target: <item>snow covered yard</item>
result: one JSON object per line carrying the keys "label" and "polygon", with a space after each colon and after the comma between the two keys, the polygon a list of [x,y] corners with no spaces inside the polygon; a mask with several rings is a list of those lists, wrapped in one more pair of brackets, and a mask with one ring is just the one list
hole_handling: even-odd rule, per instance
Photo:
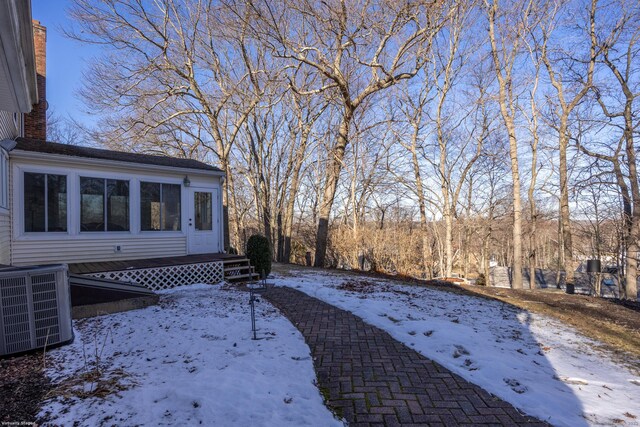
{"label": "snow covered yard", "polygon": [[306,270],[291,270],[293,277],[278,276],[275,283],[292,287],[360,316],[367,322],[387,331],[395,338],[465,378],[507,401],[529,414],[556,425],[572,426],[589,425],[637,425],[640,420],[637,398],[640,392],[640,377],[614,361],[611,355],[596,348],[598,344],[553,319],[521,310],[500,302],[428,288],[405,286],[371,278]]}
{"label": "snow covered yard", "polygon": [[[49,353],[55,364],[46,372],[60,385],[54,398],[46,402],[39,416],[51,423],[66,425],[214,425],[270,425],[285,426],[314,425],[327,426],[342,425],[324,405],[318,388],[314,385],[315,375],[308,348],[298,330],[264,300],[255,305],[260,340],[251,340],[251,326],[247,293],[208,285],[193,285],[162,292],[159,306],[75,322],[76,339],[72,345],[53,350]],[[96,363],[101,375],[95,374]]]}

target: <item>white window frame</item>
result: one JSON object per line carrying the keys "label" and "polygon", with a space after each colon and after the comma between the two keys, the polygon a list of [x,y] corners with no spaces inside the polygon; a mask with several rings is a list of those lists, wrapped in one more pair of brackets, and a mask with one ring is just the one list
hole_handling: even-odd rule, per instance
{"label": "white window frame", "polygon": [[[163,176],[161,171],[137,171],[129,169],[109,170],[102,166],[90,170],[88,165],[76,162],[37,161],[25,160],[21,158],[14,159],[12,154],[10,171],[12,180],[10,198],[12,209],[12,235],[14,240],[19,242],[36,241],[63,241],[82,240],[107,241],[111,242],[117,239],[123,244],[138,239],[150,239],[187,238],[189,213],[188,190],[183,184],[184,173],[173,173]],[[130,231],[95,232],[91,231],[81,231],[80,216],[80,176],[100,178],[129,180],[130,186]],[[23,172],[67,175],[67,232],[57,232],[53,233],[39,232],[24,233],[23,202]],[[141,231],[140,218],[140,181],[168,184],[177,184],[181,186],[181,231]],[[192,186],[220,189],[219,178],[199,175],[190,175]]]}
{"label": "white window frame", "polygon": [[[138,212],[137,214],[139,219],[138,230],[141,233],[179,233],[183,234],[183,224],[184,220],[183,207],[183,197],[184,187],[178,182],[170,182],[151,180],[140,179],[138,182],[138,189],[139,193],[138,202]],[[160,184],[160,199],[162,204],[163,198],[163,185],[177,185],[180,189],[180,230],[142,230],[142,183],[155,184]],[[161,216],[161,226],[162,224],[162,214]]]}
{"label": "white window frame", "polygon": [[[78,187],[77,185],[78,208],[77,215],[78,215],[77,224],[79,234],[94,235],[115,235],[122,234],[131,235],[133,232],[133,216],[132,207],[133,203],[132,190],[133,180],[131,177],[125,178],[118,176],[114,176],[102,174],[95,174],[95,175],[79,173],[77,176]],[[82,231],[82,214],[81,191],[81,178],[96,179],[100,179],[104,180],[104,209],[105,231]],[[115,180],[128,182],[129,186],[128,203],[129,203],[128,224],[129,230],[111,231],[107,229],[108,216],[107,207],[107,180]],[[136,204],[140,204],[139,199],[138,199]]]}
{"label": "white window frame", "polygon": [[[20,216],[21,215],[22,232],[24,235],[43,234],[57,234],[62,235],[69,234],[69,228],[70,224],[69,217],[69,175],[62,173],[36,172],[30,171],[23,171],[21,174],[21,208]],[[39,174],[44,175],[45,185],[45,205],[44,209],[45,215],[45,231],[27,231],[24,217],[26,208],[25,203],[25,174]],[[47,178],[49,175],[64,176],[66,181],[66,231],[49,231],[48,228],[48,182]]]}

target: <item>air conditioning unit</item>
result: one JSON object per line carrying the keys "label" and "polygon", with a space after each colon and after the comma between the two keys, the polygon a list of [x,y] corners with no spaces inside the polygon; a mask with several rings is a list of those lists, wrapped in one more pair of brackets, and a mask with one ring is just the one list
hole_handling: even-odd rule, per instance
{"label": "air conditioning unit", "polygon": [[0,356],[25,352],[31,350],[68,343],[73,340],[70,296],[67,265],[52,265],[48,266],[20,267],[0,268]]}

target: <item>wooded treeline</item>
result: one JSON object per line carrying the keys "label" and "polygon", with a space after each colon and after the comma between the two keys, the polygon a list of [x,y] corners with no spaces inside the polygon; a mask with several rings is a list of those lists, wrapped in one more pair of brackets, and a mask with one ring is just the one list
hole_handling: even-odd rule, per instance
{"label": "wooded treeline", "polygon": [[619,269],[626,297],[635,299],[640,231],[640,198],[635,145],[640,123],[640,6],[637,1],[361,0],[346,1],[282,0],[156,0],[120,1],[74,0],[68,35],[83,42],[101,44],[103,54],[90,65],[81,95],[90,110],[101,117],[98,127],[90,130],[92,140],[112,148],[208,160],[226,171],[224,201],[228,213],[230,246],[242,250],[248,236],[259,231],[268,237],[276,260],[303,263],[307,250],[313,253],[315,265],[356,268],[362,256],[373,268],[425,277],[487,274],[490,261],[514,267],[513,287],[529,287],[522,279],[522,267],[550,268],[565,272],[569,282],[578,263],[594,256]]}

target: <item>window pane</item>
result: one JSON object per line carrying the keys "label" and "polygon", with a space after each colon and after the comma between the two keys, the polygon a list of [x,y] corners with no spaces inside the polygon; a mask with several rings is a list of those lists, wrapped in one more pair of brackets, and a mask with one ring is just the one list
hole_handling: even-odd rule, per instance
{"label": "window pane", "polygon": [[212,230],[212,197],[211,193],[205,192],[195,192],[194,197],[195,219],[195,230]]}
{"label": "window pane", "polygon": [[24,216],[25,232],[45,232],[45,174],[25,173],[24,176]]}
{"label": "window pane", "polygon": [[121,180],[107,180],[107,216],[108,220],[107,227],[107,231],[129,231],[129,182]]}
{"label": "window pane", "polygon": [[58,175],[47,175],[48,229],[49,232],[56,231],[63,232],[67,232],[67,199],[66,176]]}
{"label": "window pane", "polygon": [[162,205],[163,209],[162,214],[162,223],[163,221],[162,229],[166,231],[181,231],[181,186],[172,184],[162,184]]}
{"label": "window pane", "polygon": [[90,178],[80,177],[81,209],[81,231],[105,231],[104,220],[104,186],[105,180],[98,178]]}
{"label": "window pane", "polygon": [[154,183],[141,182],[140,186],[141,200],[141,231],[151,231],[160,230],[160,184]]}

